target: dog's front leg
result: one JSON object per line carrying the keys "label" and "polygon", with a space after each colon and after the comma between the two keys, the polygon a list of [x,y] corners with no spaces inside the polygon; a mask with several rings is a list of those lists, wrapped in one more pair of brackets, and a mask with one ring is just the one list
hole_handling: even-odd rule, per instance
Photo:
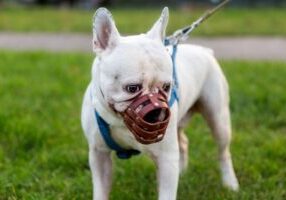
{"label": "dog's front leg", "polygon": [[158,186],[159,192],[159,200],[175,200],[176,198],[178,184],[179,172],[179,153],[178,151],[175,153],[171,153],[174,155],[163,155],[156,159],[157,161],[157,168],[158,166],[157,176],[159,187]]}
{"label": "dog's front leg", "polygon": [[110,152],[103,152],[97,151],[94,147],[90,147],[89,150],[89,162],[91,170],[92,175],[93,191],[93,200],[108,200],[111,186],[112,167],[112,163],[111,159]]}
{"label": "dog's front leg", "polygon": [[157,166],[157,176],[159,187],[158,186],[159,194],[159,200],[175,200],[176,198],[178,184],[179,174],[179,152],[178,145],[176,139],[175,139],[174,143],[171,148],[168,148],[168,151],[163,151],[162,153],[155,157],[155,161]]}

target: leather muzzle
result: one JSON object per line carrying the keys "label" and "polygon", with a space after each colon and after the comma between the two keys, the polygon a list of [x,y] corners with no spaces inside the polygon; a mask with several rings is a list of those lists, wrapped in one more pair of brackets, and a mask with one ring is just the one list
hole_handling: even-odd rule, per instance
{"label": "leather muzzle", "polygon": [[143,144],[150,144],[155,143],[161,141],[164,137],[169,122],[170,116],[170,110],[168,104],[167,97],[164,92],[160,91],[159,93],[151,93],[137,97],[128,107],[125,112],[121,113],[123,117],[125,123],[128,128],[135,137],[137,141]]}

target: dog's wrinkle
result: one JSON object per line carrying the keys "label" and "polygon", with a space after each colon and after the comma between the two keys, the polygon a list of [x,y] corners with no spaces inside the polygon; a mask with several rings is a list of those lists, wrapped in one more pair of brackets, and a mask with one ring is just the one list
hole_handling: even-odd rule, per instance
{"label": "dog's wrinkle", "polygon": [[105,96],[101,88],[100,87],[100,92],[103,98],[105,98]]}
{"label": "dog's wrinkle", "polygon": [[126,99],[122,100],[115,101],[115,103],[118,103],[127,102],[127,103],[132,101],[136,98],[142,94],[142,91],[137,94],[133,95],[133,96]]}
{"label": "dog's wrinkle", "polygon": [[[135,94],[130,97],[130,94],[126,95],[125,93],[124,97],[121,93],[117,93],[117,96],[116,94],[112,96],[114,97],[111,99],[115,102],[113,103],[120,103],[130,100],[128,99],[132,99],[132,98],[137,96],[139,94]],[[138,93],[140,94],[143,92]]]}

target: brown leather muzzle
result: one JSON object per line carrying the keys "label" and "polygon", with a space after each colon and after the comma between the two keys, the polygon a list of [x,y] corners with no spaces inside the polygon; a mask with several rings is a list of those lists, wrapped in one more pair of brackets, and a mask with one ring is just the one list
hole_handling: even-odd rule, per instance
{"label": "brown leather muzzle", "polygon": [[143,144],[150,144],[158,142],[162,140],[164,136],[169,122],[170,116],[170,111],[166,95],[161,91],[158,93],[151,93],[141,96],[140,96],[133,101],[122,115],[125,123],[128,128],[132,133],[135,137],[137,141]]}

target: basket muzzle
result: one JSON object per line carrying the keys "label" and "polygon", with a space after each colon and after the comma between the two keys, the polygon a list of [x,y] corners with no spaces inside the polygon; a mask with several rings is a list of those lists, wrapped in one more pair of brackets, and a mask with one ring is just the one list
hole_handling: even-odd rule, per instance
{"label": "basket muzzle", "polygon": [[164,137],[169,122],[170,116],[170,110],[168,104],[167,97],[163,91],[158,93],[151,93],[140,96],[136,98],[122,114],[124,122],[128,128],[135,137],[137,141],[143,144],[150,144],[155,143],[161,141]]}

